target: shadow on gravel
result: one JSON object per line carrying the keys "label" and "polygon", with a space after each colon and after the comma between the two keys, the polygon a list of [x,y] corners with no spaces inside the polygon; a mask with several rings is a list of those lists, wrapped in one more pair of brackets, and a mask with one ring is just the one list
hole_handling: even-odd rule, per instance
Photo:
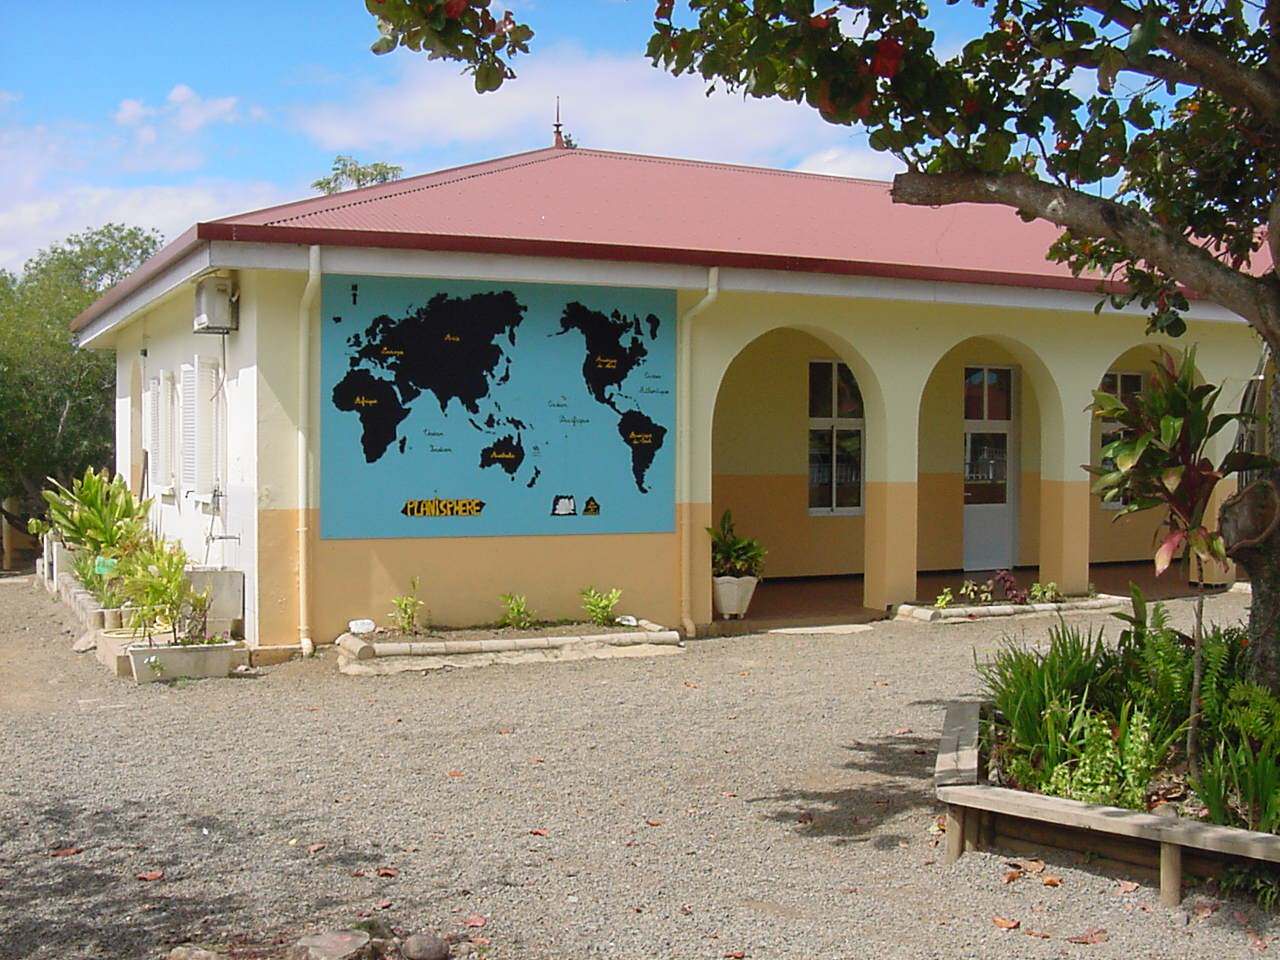
{"label": "shadow on gravel", "polygon": [[[144,870],[174,870],[158,845],[143,855],[153,838],[145,813],[82,810],[65,803],[53,803],[33,812],[15,814],[4,831],[3,855],[0,859],[0,959],[20,960],[56,945],[60,957],[148,958],[161,954],[171,945],[199,937],[202,931],[222,926],[226,918],[243,914],[250,905],[242,897],[223,894],[192,896],[177,894],[171,882],[181,876],[168,876],[160,882],[141,882],[136,875]],[[82,853],[54,858],[51,852],[62,847],[83,847]],[[202,883],[219,886],[217,873],[200,875]]]}
{"label": "shadow on gravel", "polygon": [[927,811],[932,813],[936,805],[932,787],[932,778],[936,747],[935,738],[901,734],[850,744],[845,747],[854,757],[840,767],[864,776],[869,782],[856,786],[824,790],[819,788],[786,790],[776,795],[751,798],[750,803],[783,804],[784,808],[766,815],[767,819],[794,826],[797,834],[807,837],[828,839],[836,843],[869,843],[877,849],[895,847],[908,836],[883,829],[888,821],[907,813]]}

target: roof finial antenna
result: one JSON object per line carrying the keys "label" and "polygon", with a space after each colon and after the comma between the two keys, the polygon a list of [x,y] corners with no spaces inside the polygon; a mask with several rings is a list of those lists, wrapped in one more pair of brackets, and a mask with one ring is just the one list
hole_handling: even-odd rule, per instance
{"label": "roof finial antenna", "polygon": [[563,148],[566,146],[562,132],[562,125],[560,117],[560,99],[558,95],[556,98],[556,107],[555,122],[553,126],[554,135],[553,146],[557,148]]}

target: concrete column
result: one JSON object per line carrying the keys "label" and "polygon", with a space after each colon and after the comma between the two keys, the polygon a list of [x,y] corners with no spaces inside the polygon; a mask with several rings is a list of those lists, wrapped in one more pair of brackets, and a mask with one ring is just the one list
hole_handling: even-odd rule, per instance
{"label": "concrete column", "polygon": [[867,480],[865,485],[864,606],[878,611],[916,599],[918,502],[917,473],[919,440],[918,435],[920,398],[929,372],[922,363],[917,371],[903,371],[898,380],[881,382],[882,398],[874,398],[864,389],[867,409]]}
{"label": "concrete column", "polygon": [[1091,488],[1092,479],[1082,466],[1091,462],[1091,412],[1084,408],[1092,401],[1091,391],[1097,385],[1089,381],[1089,373],[1063,371],[1049,390],[1042,382],[1037,394],[1041,407],[1040,551],[1038,579],[1043,583],[1053,582],[1065,594],[1080,594],[1087,591],[1089,583]]}

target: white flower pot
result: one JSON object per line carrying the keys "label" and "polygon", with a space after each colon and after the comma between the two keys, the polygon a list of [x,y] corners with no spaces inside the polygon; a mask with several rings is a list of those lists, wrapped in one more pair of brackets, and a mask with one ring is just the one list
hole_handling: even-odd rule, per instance
{"label": "white flower pot", "polygon": [[715,608],[720,615],[727,618],[744,616],[748,608],[758,583],[758,578],[749,576],[741,577],[720,576],[713,578],[713,597]]}
{"label": "white flower pot", "polygon": [[151,646],[143,644],[129,645],[127,652],[132,665],[134,680],[139,683],[145,683],[182,678],[207,678],[226,677],[232,672],[235,661],[234,655],[237,645],[233,640],[221,643],[184,646]]}

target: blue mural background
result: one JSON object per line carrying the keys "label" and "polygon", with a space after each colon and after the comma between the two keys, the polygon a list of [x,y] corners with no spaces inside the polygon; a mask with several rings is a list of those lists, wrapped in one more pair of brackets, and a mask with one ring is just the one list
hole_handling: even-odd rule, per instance
{"label": "blue mural background", "polygon": [[[326,539],[666,532],[674,530],[675,422],[675,291],[327,275],[322,279],[320,535]],[[466,516],[431,515],[457,510]]]}

